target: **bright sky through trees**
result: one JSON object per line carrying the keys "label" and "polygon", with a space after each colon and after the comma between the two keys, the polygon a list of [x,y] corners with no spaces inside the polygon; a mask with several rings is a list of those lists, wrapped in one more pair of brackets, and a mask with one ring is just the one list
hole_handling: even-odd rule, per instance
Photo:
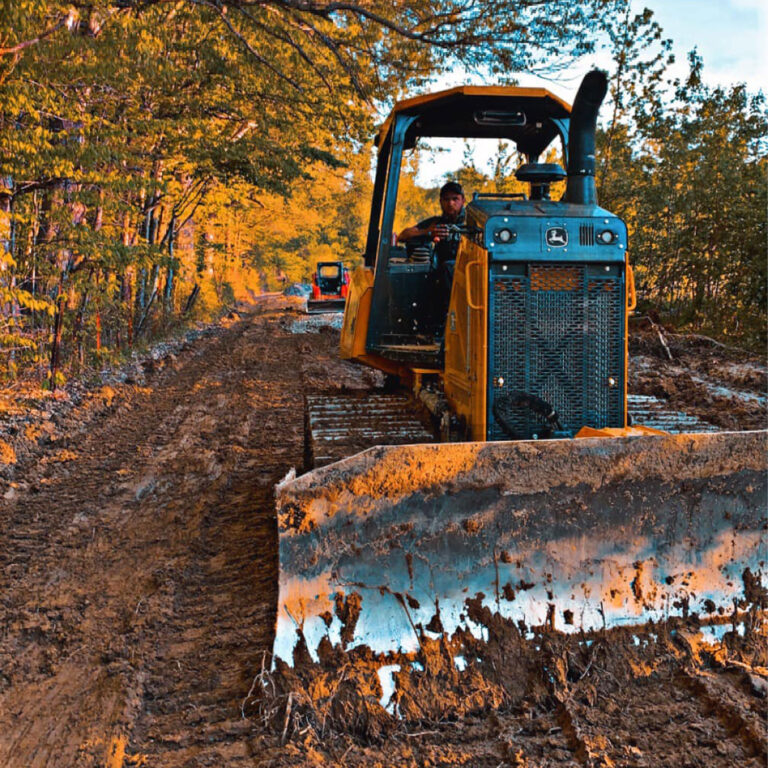
{"label": "bright sky through trees", "polygon": [[[651,9],[665,36],[672,39],[676,61],[669,69],[669,76],[685,79],[688,70],[687,53],[696,47],[704,63],[703,77],[706,84],[727,86],[739,82],[745,83],[751,92],[768,92],[768,59],[765,42],[768,38],[768,0],[632,0],[632,11],[638,12],[647,7]],[[519,77],[520,85],[545,87],[571,103],[584,74],[595,65],[612,71],[611,53],[604,50],[583,57],[575,65],[549,79],[523,73]],[[424,186],[436,185],[444,175],[462,164],[465,143],[458,140],[440,142],[440,152],[422,154],[417,182]],[[461,72],[441,77],[431,91],[462,84],[483,82],[481,77]],[[486,170],[497,148],[491,141],[477,146],[473,157],[478,166]]]}

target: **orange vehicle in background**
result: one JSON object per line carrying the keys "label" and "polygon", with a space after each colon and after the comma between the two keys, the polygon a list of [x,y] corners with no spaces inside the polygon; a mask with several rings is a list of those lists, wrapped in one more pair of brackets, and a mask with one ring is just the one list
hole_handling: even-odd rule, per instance
{"label": "orange vehicle in background", "polygon": [[307,303],[307,309],[310,314],[329,312],[344,312],[350,277],[349,271],[340,260],[336,262],[319,262],[312,278],[312,294]]}

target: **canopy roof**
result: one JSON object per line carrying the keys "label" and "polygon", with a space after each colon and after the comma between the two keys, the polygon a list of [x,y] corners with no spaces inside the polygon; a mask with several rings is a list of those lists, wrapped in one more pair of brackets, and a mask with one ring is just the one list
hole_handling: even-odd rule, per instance
{"label": "canopy roof", "polygon": [[419,137],[496,138],[514,141],[521,153],[537,156],[560,134],[557,127],[550,119],[568,119],[571,107],[564,101],[543,88],[528,88],[513,86],[462,86],[430,94],[426,94],[397,102],[392,112],[381,127],[376,143],[380,148],[398,115],[419,116],[408,129],[405,138],[405,148],[412,148]]}

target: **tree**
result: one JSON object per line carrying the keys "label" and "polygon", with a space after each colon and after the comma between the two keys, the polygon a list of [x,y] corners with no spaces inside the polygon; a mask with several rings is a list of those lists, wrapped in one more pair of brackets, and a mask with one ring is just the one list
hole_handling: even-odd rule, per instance
{"label": "tree", "polygon": [[[25,344],[48,338],[48,379],[54,387],[68,361],[139,343],[178,317],[231,301],[245,281],[274,286],[277,276],[304,280],[318,256],[336,254],[351,263],[359,256],[367,215],[368,167],[361,154],[383,104],[459,63],[488,72],[503,81],[519,68],[551,67],[592,47],[602,3],[528,0],[459,0],[335,2],[308,0],[94,0],[86,5],[50,0],[2,0],[0,19],[0,175],[2,186],[5,314]],[[6,345],[19,362],[33,364],[38,352],[23,353],[15,341]]]}
{"label": "tree", "polygon": [[[631,252],[638,267],[641,295],[674,324],[734,339],[758,348],[766,344],[766,267],[764,258],[767,163],[765,137],[768,132],[768,115],[763,94],[749,94],[744,86],[707,88],[702,81],[702,60],[692,51],[688,79],[654,96],[653,120],[640,110],[611,126],[611,183],[601,190],[601,203],[623,217],[629,224]],[[599,146],[605,151],[609,135],[605,132]]]}

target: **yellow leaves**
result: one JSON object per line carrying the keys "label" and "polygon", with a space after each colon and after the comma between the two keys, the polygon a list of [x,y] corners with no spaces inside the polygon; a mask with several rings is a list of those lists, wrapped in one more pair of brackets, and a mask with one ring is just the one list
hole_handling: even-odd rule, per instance
{"label": "yellow leaves", "polygon": [[96,397],[101,400],[103,400],[106,405],[111,406],[114,399],[117,395],[116,391],[109,385],[105,385],[96,393]]}
{"label": "yellow leaves", "polygon": [[55,308],[51,301],[46,297],[38,298],[24,290],[18,290],[15,294],[15,298],[19,305],[32,311],[40,312],[44,312],[50,316],[54,314]]}
{"label": "yellow leaves", "polygon": [[[6,331],[0,331],[0,349],[13,349],[26,348],[30,349],[34,347],[36,343],[31,339],[27,338],[19,333],[13,333]],[[7,321],[7,325],[11,326],[11,323]]]}
{"label": "yellow leaves", "polygon": [[17,460],[15,450],[11,445],[4,441],[0,440],[0,464],[6,465],[15,464]]}
{"label": "yellow leaves", "polygon": [[31,442],[36,442],[44,433],[44,431],[40,425],[34,424],[27,424],[24,430],[24,434],[26,439]]}
{"label": "yellow leaves", "polygon": [[68,449],[63,449],[55,452],[51,455],[42,459],[42,463],[63,463],[72,461],[78,459],[78,454]]}

